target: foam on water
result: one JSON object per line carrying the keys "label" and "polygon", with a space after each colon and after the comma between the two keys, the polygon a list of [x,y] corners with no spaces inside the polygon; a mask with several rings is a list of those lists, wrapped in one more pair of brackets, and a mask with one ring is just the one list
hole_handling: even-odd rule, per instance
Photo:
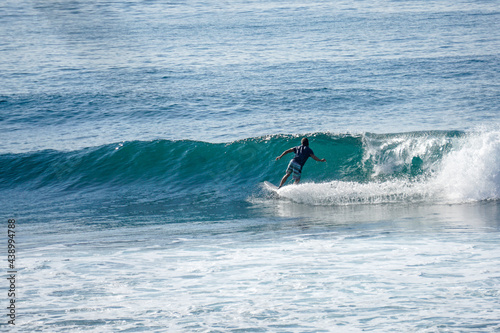
{"label": "foam on water", "polygon": [[96,233],[86,233],[89,242],[39,246],[24,253],[23,292],[31,301],[23,303],[22,311],[27,315],[21,319],[25,332],[49,328],[53,331],[82,330],[99,333],[104,330],[213,331],[285,331],[293,332],[338,330],[343,331],[375,330],[422,331],[440,327],[459,331],[477,328],[494,330],[499,328],[496,307],[499,294],[494,285],[499,273],[497,252],[492,250],[498,234],[472,234],[465,243],[460,234],[450,235],[444,241],[438,234],[414,233],[399,234],[372,229],[299,234],[277,237],[270,233],[231,235],[207,238],[193,235],[187,238],[174,237],[166,240],[170,226],[139,226],[135,232],[144,235],[157,235],[138,248],[132,237],[114,236],[120,243],[107,244],[99,240]]}
{"label": "foam on water", "polygon": [[441,189],[444,196],[449,200],[453,202],[461,202],[487,200],[498,200],[500,197],[500,131],[483,131],[478,133],[470,134],[459,149],[451,151],[443,160],[441,169],[430,183],[437,189]]}

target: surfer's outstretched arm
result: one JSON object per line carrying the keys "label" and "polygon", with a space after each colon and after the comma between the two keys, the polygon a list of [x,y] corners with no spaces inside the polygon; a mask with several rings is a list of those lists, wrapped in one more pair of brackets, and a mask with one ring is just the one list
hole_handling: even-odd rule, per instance
{"label": "surfer's outstretched arm", "polygon": [[280,160],[283,156],[294,151],[294,148],[291,148],[285,151],[279,156],[275,159],[277,160]]}
{"label": "surfer's outstretched arm", "polygon": [[311,154],[310,157],[319,162],[326,162],[326,159],[322,158],[324,159],[320,159],[313,154]]}

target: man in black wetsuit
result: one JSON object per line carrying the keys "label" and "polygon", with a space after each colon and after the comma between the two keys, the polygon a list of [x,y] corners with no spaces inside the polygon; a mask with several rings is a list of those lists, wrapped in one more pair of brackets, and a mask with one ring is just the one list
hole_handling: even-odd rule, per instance
{"label": "man in black wetsuit", "polygon": [[281,155],[276,158],[276,160],[280,160],[283,156],[289,153],[294,152],[295,156],[290,162],[287,168],[285,176],[282,179],[280,183],[279,188],[281,188],[291,174],[293,173],[293,179],[295,180],[295,184],[299,183],[301,176],[301,171],[303,166],[309,157],[311,157],[315,160],[321,162],[326,162],[326,159],[320,159],[315,156],[311,148],[309,148],[309,143],[307,138],[303,138],[301,141],[301,146],[294,147],[284,151]]}

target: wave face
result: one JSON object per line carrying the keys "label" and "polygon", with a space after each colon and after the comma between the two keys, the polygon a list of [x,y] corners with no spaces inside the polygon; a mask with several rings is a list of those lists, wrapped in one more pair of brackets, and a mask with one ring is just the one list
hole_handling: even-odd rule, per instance
{"label": "wave face", "polygon": [[[497,200],[500,196],[499,156],[500,150],[500,131],[485,131],[470,133],[454,131],[431,131],[394,134],[373,134],[367,133],[358,135],[318,133],[308,135],[312,148],[317,156],[327,159],[327,163],[318,163],[310,159],[304,167],[302,185],[285,187],[280,190],[280,196],[298,202],[317,205],[364,203],[377,203],[440,199],[456,201],[485,200]],[[281,152],[300,143],[301,135],[274,135],[240,140],[229,143],[212,143],[193,141],[172,141],[166,140],[125,142],[67,152],[48,150],[31,153],[0,155],[0,184],[1,188],[46,189],[65,191],[74,191],[121,187],[136,185],[145,188],[159,188],[176,193],[192,194],[204,189],[216,189],[220,192],[232,191],[232,195],[249,196],[265,179],[278,184],[292,155],[288,155],[278,162],[274,160]]]}

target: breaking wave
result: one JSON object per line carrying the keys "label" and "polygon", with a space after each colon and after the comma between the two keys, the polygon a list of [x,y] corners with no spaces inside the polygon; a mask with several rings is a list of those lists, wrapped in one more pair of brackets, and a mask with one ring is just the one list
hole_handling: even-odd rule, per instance
{"label": "breaking wave", "polygon": [[[302,185],[286,186],[278,191],[280,197],[297,202],[315,205],[363,204],[438,200],[446,202],[460,202],[500,199],[500,132],[494,130],[474,132],[446,131],[427,131],[386,134],[344,134],[316,133],[308,134],[310,145],[318,157],[327,158],[327,163],[319,163],[309,159],[303,170]],[[0,189],[18,188],[31,190],[46,189],[61,191],[74,191],[133,186],[160,189],[168,192],[192,195],[215,188],[219,193],[230,192],[239,197],[253,195],[263,181],[279,182],[288,163],[288,157],[276,162],[275,158],[283,151],[300,143],[301,135],[273,135],[240,140],[228,143],[213,143],[184,140],[176,141],[165,140],[124,142],[66,152],[49,150],[20,154],[0,154]]]}

